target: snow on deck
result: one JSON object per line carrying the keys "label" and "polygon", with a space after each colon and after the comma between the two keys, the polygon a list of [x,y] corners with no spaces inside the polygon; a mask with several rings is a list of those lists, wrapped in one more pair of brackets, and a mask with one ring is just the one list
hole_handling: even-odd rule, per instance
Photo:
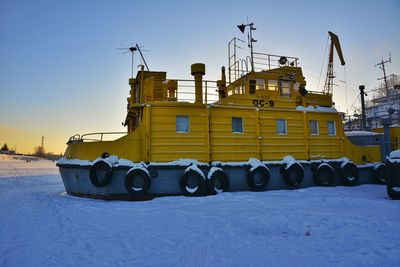
{"label": "snow on deck", "polygon": [[400,150],[393,150],[395,151],[391,151],[390,156],[391,159],[400,159]]}
{"label": "snow on deck", "polygon": [[371,136],[382,135],[381,133],[377,133],[369,131],[346,131],[344,132],[346,136]]}
{"label": "snow on deck", "polygon": [[[59,175],[0,178],[0,266],[400,266],[400,201],[389,200],[386,194],[386,187],[379,185],[366,185],[351,187],[316,187],[304,189],[260,192],[237,192],[205,197],[165,197],[143,202],[109,201],[96,200],[67,196]],[[4,162],[0,160],[0,168],[5,169]]]}

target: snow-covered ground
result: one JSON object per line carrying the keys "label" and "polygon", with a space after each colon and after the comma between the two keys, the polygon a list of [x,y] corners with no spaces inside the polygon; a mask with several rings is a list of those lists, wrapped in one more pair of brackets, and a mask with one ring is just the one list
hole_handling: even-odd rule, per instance
{"label": "snow-covered ground", "polygon": [[26,156],[14,155],[15,156],[0,154],[0,177],[32,176],[37,175],[51,174],[55,175],[59,173],[55,162],[34,157],[30,156]]}
{"label": "snow-covered ground", "polygon": [[[375,185],[365,185],[353,187],[313,188],[282,191],[226,193],[215,196],[193,198],[185,197],[165,197],[143,202],[107,201],[79,198],[66,195],[61,179],[53,162],[41,163],[48,167],[38,167],[37,162],[31,162],[1,159],[0,164],[0,220],[0,266],[196,266],[400,266],[400,202],[387,199],[385,186]],[[13,177],[4,177],[7,172]]]}

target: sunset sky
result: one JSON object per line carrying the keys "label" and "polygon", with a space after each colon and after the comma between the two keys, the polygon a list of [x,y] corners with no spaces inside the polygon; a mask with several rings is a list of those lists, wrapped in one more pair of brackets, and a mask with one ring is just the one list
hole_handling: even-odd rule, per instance
{"label": "sunset sky", "polygon": [[[257,29],[254,34],[258,51],[298,57],[307,81],[307,90],[320,90],[324,80],[325,69],[317,87],[322,65],[326,68],[326,64],[323,60],[329,30],[339,35],[346,64],[348,95],[348,108],[358,95],[358,85],[365,84],[367,90],[373,89],[380,83],[376,79],[382,76],[382,71],[373,65],[382,59],[387,59],[391,51],[392,63],[387,66],[387,73],[400,74],[400,1],[244,1],[88,1],[56,1],[42,0],[36,1],[0,0],[0,145],[6,144],[22,153],[32,153],[35,146],[40,145],[41,136],[45,136],[45,147],[47,152],[62,153],[65,149],[65,143],[69,137],[76,133],[126,130],[121,124],[125,117],[127,96],[129,91],[128,80],[130,73],[130,54],[122,54],[118,47],[125,47],[137,42],[149,50],[145,56],[151,70],[167,71],[167,78],[191,79],[190,65],[198,61],[206,64],[205,79],[216,80],[220,78],[220,67],[227,64],[227,43],[234,36],[246,39],[235,26],[242,23],[254,22]],[[345,86],[338,80],[344,80],[344,70],[335,56],[336,83],[340,86],[334,88],[334,99],[339,110],[346,111]],[[135,65],[140,63],[136,57]]]}

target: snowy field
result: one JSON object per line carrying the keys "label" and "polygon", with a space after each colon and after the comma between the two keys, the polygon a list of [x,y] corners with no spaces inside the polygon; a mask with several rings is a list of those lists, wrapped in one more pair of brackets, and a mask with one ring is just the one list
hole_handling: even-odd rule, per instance
{"label": "snowy field", "polygon": [[315,188],[286,191],[224,193],[220,195],[196,198],[180,197],[165,197],[143,202],[107,201],[78,198],[66,195],[60,176],[54,162],[17,160],[9,158],[0,158],[0,267],[31,266],[400,266],[400,201],[389,200],[384,185],[365,185],[353,187]]}

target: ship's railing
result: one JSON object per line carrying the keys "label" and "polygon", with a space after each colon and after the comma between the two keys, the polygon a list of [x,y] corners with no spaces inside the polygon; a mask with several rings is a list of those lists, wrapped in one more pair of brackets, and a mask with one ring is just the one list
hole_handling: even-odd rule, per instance
{"label": "ship's railing", "polygon": [[[252,70],[251,57],[251,53],[252,52],[248,51],[248,55],[244,48],[242,44],[246,42],[235,37],[228,44],[228,82],[232,83],[248,73]],[[288,66],[297,67],[299,63],[298,62],[298,58],[286,56],[264,53],[257,52],[253,52],[253,63],[254,71],[259,71],[268,70],[279,67]]]}
{"label": "ship's railing", "polygon": [[[176,102],[184,102],[195,103],[195,81],[193,80],[180,79],[175,81],[179,82],[178,83],[176,97]],[[216,81],[204,80],[202,82],[202,87],[203,103],[205,104],[212,103],[219,100],[217,88]]]}
{"label": "ship's railing", "polygon": [[97,133],[90,133],[79,135],[81,134],[76,134],[69,138],[67,144],[77,142],[90,142],[107,141],[111,141],[116,139],[118,138],[109,138],[112,136],[116,137],[114,136],[123,137],[121,136],[128,134],[125,132],[101,132]]}
{"label": "ship's railing", "polygon": [[[293,57],[289,57],[277,55],[254,52],[253,53],[254,67],[254,71],[263,71],[281,67],[285,66],[298,67],[298,58]],[[239,59],[234,62],[230,62],[228,73],[229,82],[231,83],[250,72],[251,70],[251,59],[248,55],[245,59]]]}
{"label": "ship's railing", "polygon": [[255,70],[267,70],[284,66],[288,66],[297,67],[298,65],[298,58],[292,57],[262,53],[254,52],[253,55],[254,62],[254,66]]}

